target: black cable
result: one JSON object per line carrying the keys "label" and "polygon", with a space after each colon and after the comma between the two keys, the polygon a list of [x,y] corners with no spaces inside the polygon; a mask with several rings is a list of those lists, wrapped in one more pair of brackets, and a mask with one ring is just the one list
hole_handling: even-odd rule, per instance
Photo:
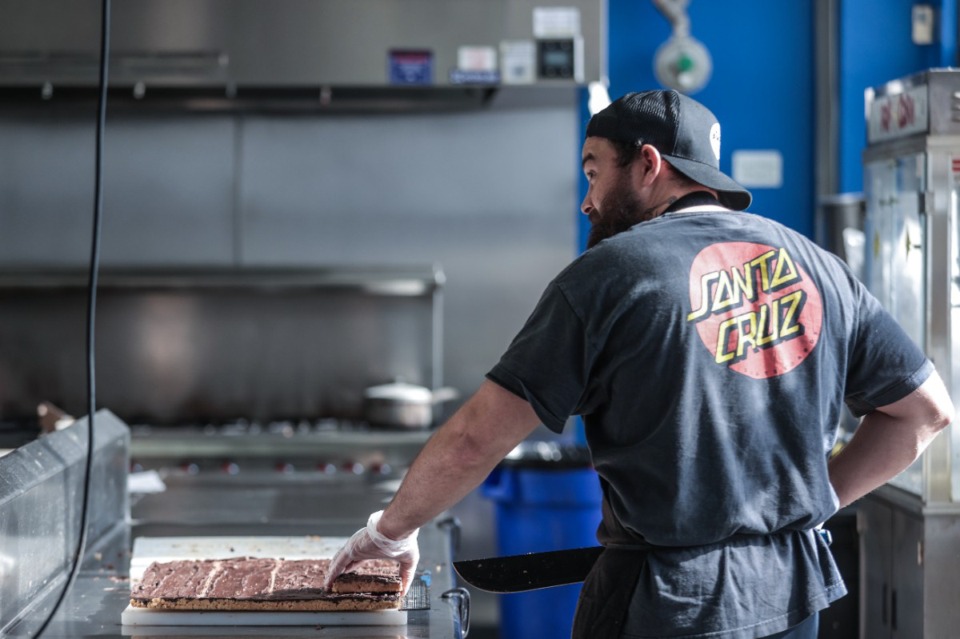
{"label": "black cable", "polygon": [[88,402],[87,437],[79,528],[79,537],[67,582],[49,614],[33,636],[40,637],[58,611],[77,577],[81,568],[87,541],[87,526],[90,488],[94,453],[94,418],[96,407],[95,368],[95,321],[96,297],[99,266],[102,204],[102,161],[107,95],[111,0],[102,0],[99,81],[99,92],[95,139],[95,181],[93,227],[89,267],[86,345]]}

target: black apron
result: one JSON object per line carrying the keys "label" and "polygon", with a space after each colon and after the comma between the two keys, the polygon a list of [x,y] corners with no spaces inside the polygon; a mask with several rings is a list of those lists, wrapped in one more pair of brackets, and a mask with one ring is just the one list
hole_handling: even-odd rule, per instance
{"label": "black apron", "polygon": [[[605,547],[583,583],[575,614],[571,635],[572,639],[618,639],[624,630],[633,600],[650,552],[662,547],[650,544],[641,537],[621,526],[610,510],[605,487],[602,503],[603,517],[597,534]],[[785,631],[769,636],[770,638],[811,637],[816,636],[818,614],[814,614],[803,622]],[[829,531],[822,529],[816,531],[825,546],[829,546],[831,542]],[[669,550],[683,550],[691,547],[670,547]]]}
{"label": "black apron", "polygon": [[620,525],[610,509],[604,484],[604,494],[601,505],[603,513],[598,535],[605,548],[584,581],[578,602],[573,624],[572,639],[617,639],[624,628],[631,601],[649,552],[656,547]]}
{"label": "black apron", "polygon": [[573,624],[572,639],[617,639],[623,630],[626,620],[629,606],[647,555],[646,551],[615,548],[606,548],[601,554],[584,582],[578,602]]}

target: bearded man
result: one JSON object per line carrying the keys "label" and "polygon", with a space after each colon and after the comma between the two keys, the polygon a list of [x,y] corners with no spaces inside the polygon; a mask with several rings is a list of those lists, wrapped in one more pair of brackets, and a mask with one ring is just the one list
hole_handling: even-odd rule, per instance
{"label": "bearded man", "polygon": [[[721,128],[714,114],[697,101],[672,91],[626,94],[589,120],[581,162],[590,186],[581,207],[592,223],[588,249],[549,284],[529,319],[477,391],[425,445],[387,509],[374,514],[334,557],[330,579],[361,559],[391,557],[401,562],[408,584],[417,562],[416,530],[474,490],[501,459],[540,424],[561,433],[570,415],[580,415],[603,492],[603,518],[596,535],[604,550],[583,582],[572,635],[599,639],[670,637],[732,639],[816,637],[818,612],[847,592],[820,527],[830,516],[907,468],[952,418],[953,404],[932,363],[842,262],[801,235],[769,219],[742,211],[752,203],[750,193],[719,170]],[[830,458],[844,405],[862,419],[853,438],[838,456]]]}

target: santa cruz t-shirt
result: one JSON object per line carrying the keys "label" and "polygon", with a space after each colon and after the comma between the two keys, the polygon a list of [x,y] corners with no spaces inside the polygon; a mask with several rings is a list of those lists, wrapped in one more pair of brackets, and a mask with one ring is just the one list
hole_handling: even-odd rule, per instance
{"label": "santa cruz t-shirt", "polygon": [[[545,425],[559,433],[570,415],[581,415],[605,497],[604,521],[597,535],[604,544],[629,546],[636,542],[677,549],[672,557],[654,551],[634,599],[650,598],[653,619],[688,614],[691,606],[705,605],[715,612],[695,619],[703,634],[688,630],[683,636],[761,636],[787,627],[786,618],[812,613],[845,592],[832,560],[813,535],[798,535],[831,517],[838,505],[827,477],[827,455],[835,443],[844,401],[857,416],[900,399],[917,388],[933,371],[930,362],[839,259],[771,219],[718,209],[678,211],[640,224],[589,249],[550,283],[528,321],[487,377],[530,402]],[[700,588],[718,581],[706,604],[684,594],[692,582]],[[748,586],[756,605],[732,590],[731,579]]]}

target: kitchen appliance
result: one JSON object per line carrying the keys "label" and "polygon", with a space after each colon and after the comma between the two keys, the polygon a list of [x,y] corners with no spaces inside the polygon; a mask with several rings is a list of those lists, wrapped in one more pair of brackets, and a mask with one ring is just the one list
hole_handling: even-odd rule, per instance
{"label": "kitchen appliance", "polygon": [[[960,398],[960,342],[952,338],[960,326],[960,237],[957,195],[960,191],[960,72],[935,69],[866,91],[868,146],[863,155],[866,213],[865,224],[865,284],[936,364],[955,400]],[[960,431],[956,430],[936,440],[918,463],[891,483],[926,503],[960,503]]]}
{"label": "kitchen appliance", "polygon": [[[114,2],[112,20],[111,101],[180,100],[194,108],[219,107],[256,102],[276,104],[300,100],[326,109],[350,104],[369,108],[422,107],[440,104],[478,105],[502,86],[577,86],[605,78],[605,0],[575,0],[551,6],[530,0],[286,0],[280,5],[270,0],[127,0]],[[97,3],[93,0],[42,0],[26,3],[0,1],[0,86],[12,95],[48,100],[79,95],[96,84]]]}
{"label": "kitchen appliance", "polygon": [[[936,365],[955,403],[960,401],[960,211],[960,70],[932,69],[865,90],[868,146],[863,154],[864,194],[866,202],[864,279],[867,286]],[[859,504],[858,529],[861,534],[861,637],[939,637],[952,635],[960,623],[960,610],[950,594],[960,589],[960,577],[956,570],[956,532],[960,526],[960,431],[955,424],[931,443],[918,462]]]}

